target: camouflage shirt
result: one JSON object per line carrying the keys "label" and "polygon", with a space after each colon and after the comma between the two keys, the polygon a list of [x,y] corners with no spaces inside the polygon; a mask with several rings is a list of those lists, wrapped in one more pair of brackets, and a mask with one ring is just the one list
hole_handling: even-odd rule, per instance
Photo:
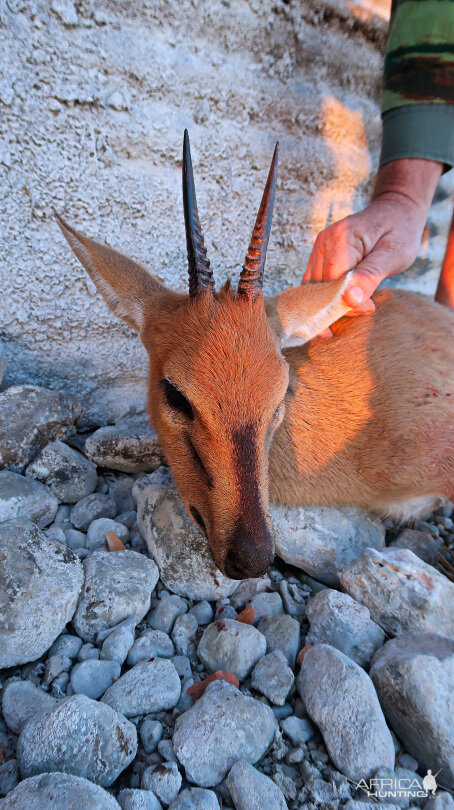
{"label": "camouflage shirt", "polygon": [[402,157],[419,157],[439,161],[450,167],[454,165],[454,0],[393,0],[390,33],[387,45],[384,69],[384,88],[382,108],[383,122],[383,138],[380,164]]}

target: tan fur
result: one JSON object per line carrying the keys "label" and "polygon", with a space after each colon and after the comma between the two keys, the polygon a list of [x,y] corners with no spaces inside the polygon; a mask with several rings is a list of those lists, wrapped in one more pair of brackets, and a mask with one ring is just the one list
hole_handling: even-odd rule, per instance
{"label": "tan fur", "polygon": [[[63,232],[110,306],[124,319],[136,325],[150,357],[148,408],[188,512],[195,508],[201,514],[214,560],[222,572],[231,573],[227,562],[247,527],[250,552],[242,563],[242,575],[256,576],[264,570],[270,559],[259,545],[269,543],[260,525],[260,514],[267,515],[268,498],[286,505],[309,504],[350,505],[383,515],[406,516],[442,498],[454,499],[454,311],[403,291],[382,291],[375,296],[377,308],[373,316],[341,319],[334,324],[332,340],[310,339],[346,311],[341,297],[346,280],[294,288],[265,301],[261,295],[252,303],[235,295],[227,284],[214,298],[209,291],[194,299],[167,290],[141,266],[75,231],[60,220]],[[192,421],[167,405],[161,386],[166,378],[188,399],[194,414]],[[282,342],[310,342],[280,351]],[[245,492],[255,517],[247,522]],[[194,458],[194,449],[204,468]]]}

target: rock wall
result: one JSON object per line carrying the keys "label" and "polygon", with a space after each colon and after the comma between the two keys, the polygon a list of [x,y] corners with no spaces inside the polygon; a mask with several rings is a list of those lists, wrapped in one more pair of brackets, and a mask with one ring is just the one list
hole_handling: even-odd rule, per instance
{"label": "rock wall", "polygon": [[[52,213],[55,208],[80,229],[139,259],[174,288],[185,288],[187,275],[181,195],[181,151],[183,127],[190,130],[201,218],[218,285],[240,270],[276,138],[281,142],[280,177],[267,267],[266,292],[300,280],[315,236],[325,224],[365,205],[381,142],[379,109],[382,57],[387,25],[386,0],[372,9],[339,0],[307,0],[303,3],[262,0],[180,0],[170,3],[159,0],[27,0],[0,0],[0,167],[1,267],[0,338],[4,341],[8,367],[2,386],[25,382],[37,383],[77,396],[88,410],[87,423],[103,423],[125,412],[143,409],[146,356],[135,333],[111,314],[62,238]],[[420,259],[410,273],[410,284],[430,293],[441,258],[450,212],[447,198],[450,176],[442,185]]]}

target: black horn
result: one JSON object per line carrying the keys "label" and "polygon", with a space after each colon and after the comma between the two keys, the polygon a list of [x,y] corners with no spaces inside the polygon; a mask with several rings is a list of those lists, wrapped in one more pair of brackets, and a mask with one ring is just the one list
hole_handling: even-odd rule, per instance
{"label": "black horn", "polygon": [[185,129],[183,147],[183,166],[182,179],[184,211],[187,247],[189,282],[189,295],[193,297],[209,288],[213,290],[214,286],[213,276],[208,259],[198,214],[188,131]]}
{"label": "black horn", "polygon": [[271,226],[277,177],[279,143],[276,144],[265,188],[246,257],[240,277],[237,291],[239,295],[245,296],[253,300],[261,292],[263,284],[263,274],[269,237]]}

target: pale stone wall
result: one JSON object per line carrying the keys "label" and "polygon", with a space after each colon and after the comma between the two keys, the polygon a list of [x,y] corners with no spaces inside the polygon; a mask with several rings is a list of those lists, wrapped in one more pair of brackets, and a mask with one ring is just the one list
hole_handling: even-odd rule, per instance
{"label": "pale stone wall", "polygon": [[[172,287],[185,289],[186,267],[180,176],[183,127],[190,131],[201,219],[218,285],[240,270],[276,138],[281,142],[280,176],[267,268],[267,293],[300,280],[316,233],[327,223],[365,205],[380,145],[379,105],[383,46],[386,34],[387,1],[375,0],[375,7],[327,0],[290,2],[263,0],[179,0],[173,3],[162,0],[28,0],[0,0],[0,212],[1,270],[0,338],[4,341],[9,366],[2,387],[27,381],[76,395],[88,409],[91,421],[103,422],[129,410],[143,409],[146,356],[135,333],[112,316],[61,236],[52,214],[54,207],[78,228],[141,260]],[[431,235],[412,276],[429,293],[441,257],[450,208],[441,191]]]}

